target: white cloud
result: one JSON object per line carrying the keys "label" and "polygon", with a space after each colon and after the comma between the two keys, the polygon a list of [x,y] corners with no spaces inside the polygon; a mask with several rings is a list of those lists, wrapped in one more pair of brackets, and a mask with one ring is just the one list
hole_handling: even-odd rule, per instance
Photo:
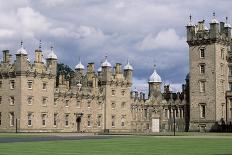
{"label": "white cloud", "polygon": [[6,29],[0,29],[0,38],[4,39],[13,37],[15,34],[16,33],[12,30]]}
{"label": "white cloud", "polygon": [[185,37],[181,37],[177,35],[176,31],[173,29],[169,29],[167,30],[163,30],[161,31],[155,36],[152,34],[147,35],[143,40],[142,42],[138,44],[140,50],[153,50],[161,48],[164,49],[178,49],[184,46],[185,40],[186,40]]}

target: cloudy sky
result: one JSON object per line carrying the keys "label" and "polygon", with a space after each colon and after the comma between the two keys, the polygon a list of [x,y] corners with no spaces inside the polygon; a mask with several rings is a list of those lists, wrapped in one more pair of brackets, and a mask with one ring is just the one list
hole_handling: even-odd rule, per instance
{"label": "cloudy sky", "polygon": [[157,64],[157,71],[165,84],[171,83],[174,90],[179,90],[182,82],[184,84],[185,77],[188,72],[188,48],[186,42],[185,26],[188,22],[188,17],[191,12],[194,22],[205,19],[208,24],[212,18],[212,13],[216,11],[216,16],[219,21],[224,21],[227,15],[232,22],[231,0],[168,0],[39,0],[35,1],[31,0],[0,0],[0,50],[9,49],[14,54],[20,46],[20,41],[23,40],[24,46],[30,54],[31,61],[34,56],[34,51],[39,45],[39,40],[42,39],[42,47],[45,57],[51,45],[53,46],[60,62],[67,64],[73,69],[78,62],[80,56],[85,67],[88,62],[95,62],[96,70],[106,54],[112,65],[120,61],[124,66],[128,58],[134,68],[134,87],[142,91],[147,89],[147,79],[153,71],[153,64]]}

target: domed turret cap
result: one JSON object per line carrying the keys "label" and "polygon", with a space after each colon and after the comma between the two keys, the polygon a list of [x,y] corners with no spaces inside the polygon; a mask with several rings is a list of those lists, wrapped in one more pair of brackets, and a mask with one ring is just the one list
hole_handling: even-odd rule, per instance
{"label": "domed turret cap", "polygon": [[75,69],[79,69],[84,70],[84,65],[82,64],[80,59],[79,58],[79,62],[76,66]]}
{"label": "domed turret cap", "polygon": [[162,83],[161,77],[159,76],[156,70],[156,66],[154,64],[154,71],[150,77],[149,78],[149,83]]}
{"label": "domed turret cap", "polygon": [[57,57],[55,53],[54,52],[53,47],[51,47],[51,51],[48,55],[48,59],[56,59],[57,61]]}
{"label": "domed turret cap", "polygon": [[17,52],[17,54],[21,54],[26,55],[28,54],[26,50],[25,50],[23,46],[23,42],[21,40],[21,47]]}
{"label": "domed turret cap", "polygon": [[127,63],[128,64],[124,66],[124,70],[133,70],[133,68],[130,64],[128,59]]}
{"label": "domed turret cap", "polygon": [[111,64],[107,61],[107,57],[106,55],[105,60],[101,65],[101,67],[111,67]]}

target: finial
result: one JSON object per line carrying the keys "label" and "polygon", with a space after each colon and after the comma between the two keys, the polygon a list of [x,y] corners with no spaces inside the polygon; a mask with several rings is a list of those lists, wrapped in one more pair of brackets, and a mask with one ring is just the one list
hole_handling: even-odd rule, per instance
{"label": "finial", "polygon": [[154,64],[154,71],[156,68],[156,64]]}
{"label": "finial", "polygon": [[191,23],[192,21],[192,15],[190,13],[189,19]]}
{"label": "finial", "polygon": [[228,23],[228,17],[226,17],[226,23]]}
{"label": "finial", "polygon": [[39,40],[39,50],[41,50],[41,46],[42,44],[41,40]]}
{"label": "finial", "polygon": [[213,16],[215,19],[215,12],[213,12]]}
{"label": "finial", "polygon": [[53,46],[51,46],[51,51],[53,51]]}
{"label": "finial", "polygon": [[23,41],[21,39],[21,47],[23,47]]}

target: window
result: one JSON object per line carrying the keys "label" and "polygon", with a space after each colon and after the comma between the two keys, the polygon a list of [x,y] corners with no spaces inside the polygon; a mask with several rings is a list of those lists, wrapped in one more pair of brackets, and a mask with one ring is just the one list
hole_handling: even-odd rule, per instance
{"label": "window", "polygon": [[58,114],[56,113],[54,113],[53,125],[56,126],[57,126],[57,120]]}
{"label": "window", "polygon": [[77,108],[80,108],[81,106],[81,101],[79,100],[77,100],[76,104]]}
{"label": "window", "polygon": [[112,115],[112,127],[115,127],[115,117],[116,116]]}
{"label": "window", "polygon": [[125,117],[127,116],[123,115],[122,114],[121,122],[121,126],[124,127],[125,125]]}
{"label": "window", "polygon": [[47,103],[47,98],[46,97],[42,97],[42,106],[48,106],[46,105]]}
{"label": "window", "polygon": [[32,86],[33,82],[34,81],[30,80],[28,82],[28,89],[32,89]]}
{"label": "window", "polygon": [[91,101],[88,101],[87,104],[87,108],[90,108],[91,106]]}
{"label": "window", "polygon": [[206,105],[204,104],[200,104],[200,118],[205,118],[206,114]]}
{"label": "window", "polygon": [[112,109],[115,109],[116,105],[115,102],[112,102],[111,107],[112,105]]}
{"label": "window", "polygon": [[200,73],[203,74],[205,73],[205,64],[200,64]]}
{"label": "window", "polygon": [[32,113],[28,113],[28,126],[32,126]]}
{"label": "window", "polygon": [[232,66],[230,66],[229,69],[229,76],[232,76]]}
{"label": "window", "polygon": [[200,58],[205,58],[205,49],[200,49]]}
{"label": "window", "polygon": [[98,109],[102,109],[102,102],[98,102]]}
{"label": "window", "polygon": [[123,97],[125,94],[125,90],[121,90],[123,91],[121,93]]}
{"label": "window", "polygon": [[14,96],[10,96],[10,105],[14,105],[15,103],[15,101]]}
{"label": "window", "polygon": [[222,103],[221,106],[222,110],[221,108],[222,112],[221,110],[222,116],[223,119],[224,117],[225,113],[224,110],[225,105],[224,107],[225,103]]}
{"label": "window", "polygon": [[54,101],[54,106],[57,106],[58,98],[55,98]]}
{"label": "window", "polygon": [[224,61],[224,49],[221,49],[221,57]]}
{"label": "window", "polygon": [[112,90],[112,96],[116,95],[115,94],[115,90]]}
{"label": "window", "polygon": [[66,127],[69,126],[69,114],[65,114],[65,125]]}
{"label": "window", "polygon": [[43,82],[42,87],[43,90],[46,90],[47,88],[47,83]]}
{"label": "window", "polygon": [[0,104],[2,104],[2,96],[0,96]]}
{"label": "window", "polygon": [[203,92],[201,93],[205,92],[205,81],[201,81],[199,82],[200,84],[200,92]]}
{"label": "window", "polygon": [[221,63],[220,68],[221,75],[224,75],[224,65],[222,64]]}
{"label": "window", "polygon": [[102,116],[100,115],[98,115],[97,120],[97,126],[100,127],[101,127],[101,122]]}
{"label": "window", "polygon": [[232,82],[229,82],[229,91],[232,91]]}
{"label": "window", "polygon": [[46,126],[46,114],[42,114],[42,126]]}
{"label": "window", "polygon": [[165,109],[165,117],[168,118],[168,109]]}
{"label": "window", "polygon": [[16,81],[12,80],[10,82],[10,89],[14,89],[15,87],[15,82]]}
{"label": "window", "polygon": [[87,118],[87,126],[90,127],[91,125],[91,115],[88,115]]}
{"label": "window", "polygon": [[69,100],[66,100],[65,103],[65,107],[68,107],[69,105]]}
{"label": "window", "polygon": [[126,104],[127,103],[123,102],[121,104],[121,108],[124,109]]}
{"label": "window", "polygon": [[2,88],[2,81],[0,81],[0,88]]}
{"label": "window", "polygon": [[224,81],[222,80],[220,81],[221,85],[221,91],[224,92]]}
{"label": "window", "polygon": [[0,125],[2,125],[2,113],[0,111]]}
{"label": "window", "polygon": [[10,126],[14,126],[14,121],[15,117],[14,112],[10,112]]}
{"label": "window", "polygon": [[31,97],[30,95],[28,98],[28,105],[32,105],[33,99],[32,95]]}

